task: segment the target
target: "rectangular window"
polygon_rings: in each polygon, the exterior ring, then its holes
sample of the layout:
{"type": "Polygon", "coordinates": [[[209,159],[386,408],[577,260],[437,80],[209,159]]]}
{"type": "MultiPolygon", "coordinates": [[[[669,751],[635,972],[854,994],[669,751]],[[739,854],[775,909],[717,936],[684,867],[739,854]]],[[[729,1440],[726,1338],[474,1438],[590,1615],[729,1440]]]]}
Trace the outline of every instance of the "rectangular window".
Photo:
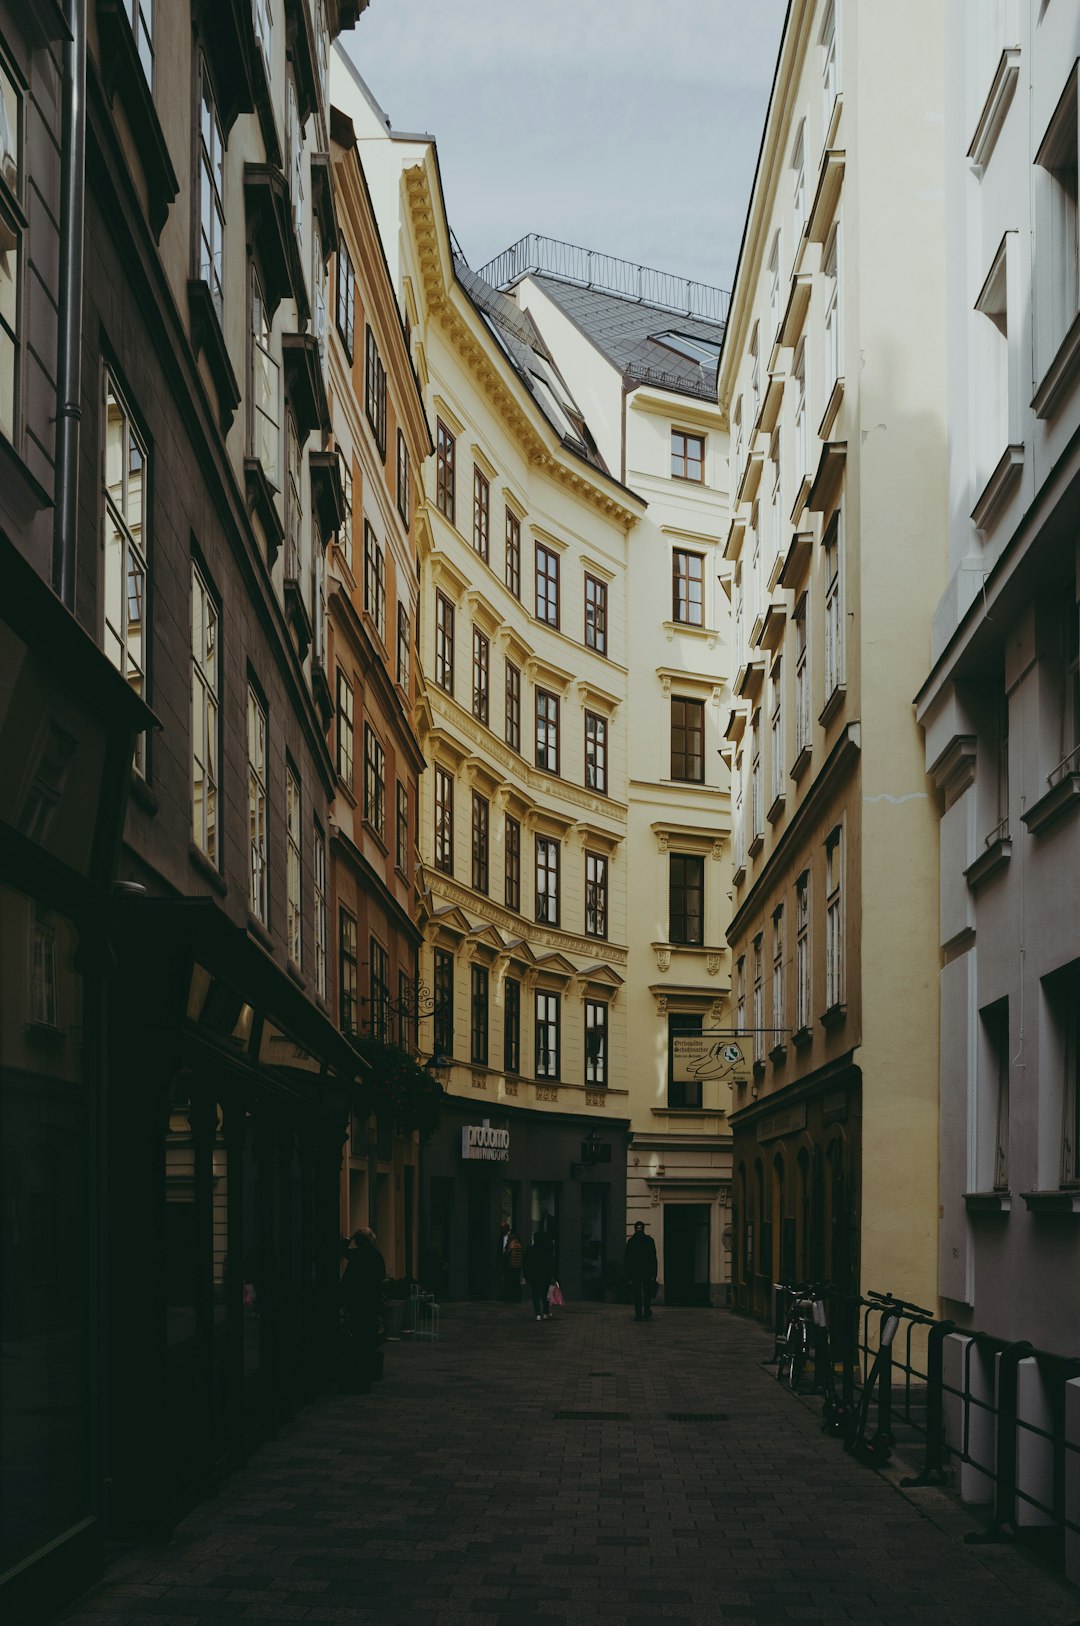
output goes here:
{"type": "Polygon", "coordinates": [[[844,643],[842,566],[841,514],[836,512],[824,537],[825,586],[824,654],[825,698],[826,704],[844,682],[844,643]]]}
{"type": "Polygon", "coordinates": [[[677,478],[702,483],[704,478],[704,436],[691,434],[672,428],[671,435],[671,476],[677,478]]]}
{"type": "Polygon", "coordinates": [[[436,603],[435,683],[452,696],[454,687],[454,634],[455,612],[453,604],[442,593],[436,592],[436,603]]]}
{"type": "Polygon", "coordinates": [[[835,6],[830,0],[821,30],[823,98],[823,127],[827,135],[830,129],[835,102],[838,91],[838,66],[835,6]]]}
{"type": "Polygon", "coordinates": [[[390,1031],[389,1014],[390,990],[390,964],[387,949],[373,936],[369,944],[370,966],[370,1030],[373,1037],[383,1041],[388,1040],[390,1031]]]}
{"type": "Polygon", "coordinates": [[[350,456],[343,455],[340,462],[343,502],[343,517],[337,533],[337,546],[351,574],[353,566],[353,480],[350,456]]]}
{"type": "Polygon", "coordinates": [[[515,751],[520,752],[521,744],[521,671],[507,659],[505,670],[505,742],[515,751]]]}
{"type": "Polygon", "coordinates": [[[198,566],[192,563],[192,740],[193,836],[195,845],[215,866],[219,866],[217,789],[220,740],[219,729],[218,607],[198,566]]]}
{"type": "Polygon", "coordinates": [[[414,1012],[415,1005],[412,982],[408,972],[399,970],[398,979],[398,1043],[404,1048],[412,1050],[416,1048],[416,1020],[414,1012]]]}
{"type": "MultiPolygon", "coordinates": [[[[668,1108],[675,1110],[700,1110],[703,1105],[703,1084],[700,1078],[678,1080],[672,1077],[672,1070],[669,1066],[668,1093],[668,1108]]],[[[702,1034],[703,1020],[702,1015],[686,1012],[672,1012],[668,1018],[668,1047],[669,1062],[673,1059],[674,1051],[673,1040],[681,1036],[702,1034]]]]}
{"type": "Polygon", "coordinates": [[[286,491],[285,495],[286,523],[284,574],[287,580],[301,581],[303,546],[303,516],[301,479],[302,461],[300,442],[293,413],[290,409],[286,413],[286,491]]]}
{"type": "Polygon", "coordinates": [[[783,714],[783,681],[782,660],[778,657],[771,673],[772,705],[770,724],[771,764],[771,790],[773,803],[785,794],[785,773],[783,714]]]}
{"type": "Polygon", "coordinates": [[[470,1055],[472,1065],[486,1067],[488,1062],[489,990],[489,973],[485,967],[473,966],[471,970],[471,1032],[470,1055]]]}
{"type": "Polygon", "coordinates": [[[1009,1037],[1009,1001],[1006,997],[980,1011],[981,1033],[977,1127],[977,1190],[1009,1191],[1009,1103],[1010,1070],[1009,1037]]]}
{"type": "Polygon", "coordinates": [[[325,548],[317,520],[313,516],[312,529],[312,657],[315,664],[325,673],[327,657],[327,612],[326,559],[325,548]]]}
{"type": "Polygon", "coordinates": [[[434,1001],[433,1024],[433,1048],[436,1055],[452,1060],[454,1047],[454,958],[452,952],[436,949],[433,954],[433,993],[434,1001]]]}
{"type": "Polygon", "coordinates": [[[607,795],[607,720],[603,717],[586,709],[584,716],[585,722],[585,786],[601,794],[607,795]]]}
{"type": "Polygon", "coordinates": [[[295,83],[291,70],[286,75],[286,127],[288,162],[287,175],[294,233],[297,241],[302,243],[304,235],[305,205],[304,180],[304,153],[303,132],[295,83]]]}
{"type": "Polygon", "coordinates": [[[557,1080],[559,1076],[559,995],[538,990],[535,997],[535,1028],[536,1058],[535,1075],[537,1079],[557,1080]]]}
{"type": "Polygon", "coordinates": [[[365,413],[374,435],[380,458],[385,462],[386,448],[386,374],[371,327],[366,325],[365,336],[365,413]]]}
{"type": "Polygon", "coordinates": [[[250,400],[249,436],[251,453],[260,463],[268,481],[276,487],[281,479],[279,471],[281,427],[280,400],[280,368],[272,353],[272,327],[258,275],[253,265],[250,271],[249,378],[250,400]]]}
{"type": "Polygon", "coordinates": [[[805,119],[799,128],[791,159],[793,196],[794,226],[796,241],[802,236],[805,228],[807,204],[806,197],[805,119]]]}
{"type": "MultiPolygon", "coordinates": [[[[777,1029],[785,1028],[784,929],[783,908],[781,904],[774,912],[772,918],[772,942],[773,964],[772,989],[772,1026],[777,1029]]],[[[774,1036],[774,1041],[782,1037],[779,1033],[774,1036]]]]}
{"type": "Polygon", "coordinates": [[[794,471],[797,484],[801,484],[809,472],[809,460],[806,403],[806,374],[805,341],[801,341],[796,350],[792,373],[795,396],[794,439],[794,471]]]}
{"type": "Polygon", "coordinates": [[[537,619],[557,628],[559,624],[559,555],[537,541],[536,548],[536,576],[535,613],[537,619]]]}
{"type": "Polygon", "coordinates": [[[312,222],[312,329],[318,341],[320,360],[325,368],[329,315],[329,291],[328,274],[322,246],[321,234],[317,222],[312,222]]]}
{"type": "Polygon", "coordinates": [[[552,838],[537,835],[535,851],[535,917],[538,922],[558,926],[559,922],[559,842],[552,838]]]}
{"type": "Polygon", "coordinates": [[[489,557],[490,486],[487,478],[478,466],[474,465],[473,520],[473,548],[486,563],[489,557]]]}
{"type": "Polygon", "coordinates": [[[385,755],[384,748],[370,724],[365,723],[364,736],[364,818],[382,839],[385,832],[385,755]]]}
{"type": "Polygon", "coordinates": [[[440,418],[437,422],[436,471],[436,490],[437,506],[451,524],[455,524],[455,461],[456,449],[455,440],[440,418]]]}
{"type": "Polygon", "coordinates": [[[825,367],[824,386],[830,393],[837,380],[843,376],[843,362],[840,293],[840,262],[839,229],[834,228],[826,246],[822,262],[822,270],[824,278],[825,302],[824,332],[825,338],[825,367]]]}
{"type": "MultiPolygon", "coordinates": [[[[1061,1148],[1059,1180],[1062,1187],[1080,1186],[1080,972],[1075,962],[1045,983],[1052,1026],[1052,1044],[1047,1047],[1053,1094],[1048,1106],[1053,1110],[1060,1100],[1061,1120],[1061,1148]]],[[[1040,1184],[1049,1186],[1052,1181],[1052,1172],[1048,1170],[1040,1184]]]]}
{"type": "Polygon", "coordinates": [[[434,838],[434,863],[437,870],[449,875],[453,875],[454,863],[454,785],[452,774],[437,764],[434,770],[434,799],[435,815],[434,838]]]}
{"type": "Polygon", "coordinates": [[[520,519],[508,506],[505,511],[505,579],[506,585],[516,598],[520,599],[521,589],[521,540],[520,519]]]}
{"type": "Polygon", "coordinates": [[[398,428],[397,435],[397,460],[396,471],[397,479],[396,500],[398,510],[407,531],[411,522],[411,512],[410,489],[411,479],[409,454],[403,432],[398,428]]]}
{"type": "Polygon", "coordinates": [[[672,577],[673,599],[672,618],[676,623],[697,626],[704,626],[704,557],[699,554],[676,548],[673,552],[673,568],[672,577]]]}
{"type": "Polygon", "coordinates": [[[536,767],[554,774],[559,774],[559,704],[557,696],[537,687],[535,692],[536,716],[536,767]]]}
{"type": "Polygon", "coordinates": [[[769,293],[769,302],[768,333],[770,343],[774,342],[779,328],[781,312],[780,298],[781,278],[781,236],[779,228],[774,235],[768,263],[769,293]]]}
{"type": "Polygon", "coordinates": [[[585,933],[598,938],[607,938],[607,926],[608,859],[603,856],[588,851],[585,855],[585,933]]]}
{"type": "MultiPolygon", "coordinates": [[[[764,833],[763,794],[762,782],[760,712],[754,712],[752,720],[751,791],[752,843],[757,843],[764,833]]],[[[752,846],[753,851],[758,850],[752,846]]]]}
{"type": "Polygon", "coordinates": [[[339,1023],[343,1033],[354,1034],[358,1031],[358,971],[357,926],[356,919],[342,906],[339,912],[339,1023]]]}
{"type": "Polygon", "coordinates": [[[676,944],[699,945],[704,944],[704,857],[694,855],[671,853],[669,857],[669,941],[676,944]]]}
{"type": "Polygon", "coordinates": [[[399,603],[397,616],[398,624],[397,653],[397,682],[405,692],[406,696],[410,698],[411,668],[410,656],[411,642],[410,617],[404,604],[399,603]]]}
{"type": "Polygon", "coordinates": [[[472,708],[474,717],[486,726],[489,720],[489,677],[490,647],[488,638],[478,629],[474,627],[473,636],[472,708]]]}
{"type": "Polygon", "coordinates": [[[796,879],[796,1001],[795,1026],[796,1032],[808,1030],[811,1021],[810,902],[810,877],[808,869],[796,879]]]}
{"type": "Polygon", "coordinates": [[[206,62],[200,59],[199,151],[198,156],[198,276],[209,288],[213,306],[219,321],[223,321],[224,168],[224,138],[206,62]]]}
{"type": "Polygon", "coordinates": [[[489,888],[489,854],[490,804],[486,798],[474,791],[472,795],[472,888],[486,895],[489,888]]]}
{"type": "Polygon", "coordinates": [[[287,950],[290,960],[298,967],[302,962],[302,868],[301,823],[302,804],[300,780],[291,764],[286,763],[287,904],[287,950]]]}
{"type": "Polygon", "coordinates": [[[796,664],[795,679],[795,737],[796,759],[811,746],[811,715],[808,646],[807,596],[804,592],[794,610],[796,664]]]}
{"type": "Polygon", "coordinates": [[[604,656],[607,652],[606,636],[607,628],[607,585],[587,573],[584,580],[585,596],[585,646],[604,656]]]}
{"type": "Polygon", "coordinates": [[[671,779],[697,783],[704,783],[704,702],[674,696],[671,701],[671,779]]]}
{"type": "Polygon", "coordinates": [[[1077,69],[1072,64],[1064,90],[1035,157],[1036,253],[1035,323],[1037,376],[1041,378],[1056,354],[1080,308],[1080,208],[1078,204],[1078,140],[1077,69]]]}
{"type": "Polygon", "coordinates": [[[354,745],[354,700],[352,687],[341,668],[338,668],[336,685],[337,691],[337,751],[336,766],[338,777],[351,789],[353,781],[354,745]]]}
{"type": "Polygon", "coordinates": [[[826,863],[826,1008],[831,1009],[843,1002],[844,995],[844,938],[842,852],[842,830],[838,827],[828,835],[825,843],[826,863]]]}
{"type": "Polygon", "coordinates": [[[754,1028],[753,1053],[755,1064],[763,1060],[764,1053],[763,963],[762,951],[763,945],[762,935],[758,934],[753,940],[753,1024],[754,1028]]]}
{"type": "MultiPolygon", "coordinates": [[[[103,469],[104,563],[103,575],[104,651],[137,694],[146,699],[148,501],[146,447],[110,374],[105,375],[105,439],[103,469]]],[[[146,773],[146,735],[141,733],[136,743],[134,766],[142,776],[146,773]]],[[[3,300],[3,226],[0,214],[0,313],[3,300]]],[[[3,93],[3,69],[0,63],[0,99],[3,93]]]]}
{"type": "Polygon", "coordinates": [[[20,354],[20,327],[23,212],[22,96],[15,81],[0,57],[0,433],[11,442],[15,440],[20,354]]]}
{"type": "Polygon", "coordinates": [[[267,714],[253,688],[249,684],[247,696],[248,794],[249,840],[249,910],[256,919],[266,925],[268,913],[267,890],[268,840],[267,836],[268,808],[267,714]]]}
{"type": "Polygon", "coordinates": [[[504,830],[505,853],[504,884],[504,899],[506,907],[516,912],[520,912],[521,904],[521,827],[519,821],[506,814],[504,830]]]}
{"type": "Polygon", "coordinates": [[[365,520],[365,568],[364,607],[372,619],[380,639],[385,641],[386,579],[384,551],[370,523],[365,520]]]}
{"type": "Polygon", "coordinates": [[[396,865],[400,872],[407,877],[409,873],[409,821],[408,808],[409,802],[407,785],[399,778],[396,788],[396,850],[395,855],[396,865]]]}
{"type": "Polygon", "coordinates": [[[608,1080],[607,1062],[608,1042],[608,1007],[605,1002],[586,1000],[584,1004],[585,1018],[585,1083],[597,1087],[606,1087],[608,1080]]]}
{"type": "Polygon", "coordinates": [[[521,985],[516,979],[506,978],[504,989],[503,1067],[506,1074],[517,1074],[520,1070],[520,1029],[521,1007],[521,985]]]}
{"type": "Polygon", "coordinates": [[[313,847],[313,939],[316,993],[325,1000],[327,992],[327,859],[325,834],[317,822],[314,826],[313,847]]]}
{"type": "Polygon", "coordinates": [[[339,240],[337,258],[336,322],[349,362],[353,361],[355,332],[355,272],[349,249],[342,236],[339,240]]]}
{"type": "MultiPolygon", "coordinates": [[[[1080,769],[1080,616],[1076,600],[1074,582],[1070,579],[1062,587],[1060,650],[1062,679],[1059,713],[1059,762],[1049,777],[1051,784],[1059,783],[1065,775],[1080,769]]],[[[1007,752],[1007,723],[1006,719],[1006,748],[1007,752]]]]}

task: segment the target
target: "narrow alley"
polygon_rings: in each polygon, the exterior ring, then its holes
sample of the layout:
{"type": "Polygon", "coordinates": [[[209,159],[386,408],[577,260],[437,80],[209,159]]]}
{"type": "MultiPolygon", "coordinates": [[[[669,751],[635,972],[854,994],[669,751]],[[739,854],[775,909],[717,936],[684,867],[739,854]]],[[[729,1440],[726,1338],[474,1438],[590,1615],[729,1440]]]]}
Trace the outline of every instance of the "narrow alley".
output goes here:
{"type": "Polygon", "coordinates": [[[386,1345],[386,1376],[369,1396],[334,1396],[309,1408],[184,1522],[169,1543],[117,1555],[103,1585],[64,1616],[69,1626],[203,1626],[210,1622],[392,1623],[608,1622],[770,1626],[783,1622],[947,1623],[951,1626],[1066,1626],[1080,1618],[1080,1595],[1011,1548],[963,1546],[975,1519],[940,1490],[903,1492],[820,1435],[817,1411],[779,1388],[763,1362],[771,1347],[760,1327],[726,1313],[660,1309],[651,1325],[637,1326],[623,1306],[570,1306],[540,1326],[523,1305],[448,1305],[439,1343],[386,1345]]]}

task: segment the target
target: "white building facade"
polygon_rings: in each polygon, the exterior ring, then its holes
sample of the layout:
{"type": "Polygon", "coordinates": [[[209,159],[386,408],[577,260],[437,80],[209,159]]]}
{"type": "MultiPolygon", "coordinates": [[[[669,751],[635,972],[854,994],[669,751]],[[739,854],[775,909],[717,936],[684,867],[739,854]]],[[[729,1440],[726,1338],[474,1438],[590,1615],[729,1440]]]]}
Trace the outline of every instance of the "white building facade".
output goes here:
{"type": "Polygon", "coordinates": [[[1002,0],[947,8],[946,109],[949,437],[948,584],[935,617],[931,668],[917,699],[929,768],[940,792],[941,1106],[940,1137],[940,1283],[946,1311],[960,1325],[1065,1354],[1075,1346],[1076,1314],[1071,1293],[1046,1292],[1048,1284],[1075,1280],[1080,1257],[1080,714],[1077,507],[1080,473],[1080,295],[1077,279],[1078,14],[1075,8],[1002,0]]]}

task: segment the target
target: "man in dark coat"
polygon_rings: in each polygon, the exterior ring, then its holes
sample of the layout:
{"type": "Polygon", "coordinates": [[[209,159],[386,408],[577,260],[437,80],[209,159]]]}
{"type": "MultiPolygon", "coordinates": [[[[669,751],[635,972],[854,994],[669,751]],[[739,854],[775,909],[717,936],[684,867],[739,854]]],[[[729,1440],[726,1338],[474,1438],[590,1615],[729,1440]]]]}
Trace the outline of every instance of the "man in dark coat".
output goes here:
{"type": "Polygon", "coordinates": [[[537,1231],[532,1243],[525,1251],[523,1261],[524,1274],[530,1286],[536,1321],[551,1319],[548,1294],[553,1275],[553,1257],[549,1240],[537,1231]]]}
{"type": "Polygon", "coordinates": [[[653,1239],[645,1235],[645,1223],[639,1220],[635,1222],[633,1232],[626,1244],[624,1255],[624,1271],[634,1291],[635,1314],[634,1319],[638,1322],[651,1319],[651,1301],[655,1291],[658,1274],[657,1252],[653,1239]]]}
{"type": "Polygon", "coordinates": [[[346,1352],[346,1382],[349,1387],[365,1391],[372,1375],[377,1344],[378,1318],[386,1275],[385,1261],[377,1247],[374,1233],[363,1227],[354,1233],[340,1285],[341,1304],[345,1312],[346,1352]]]}

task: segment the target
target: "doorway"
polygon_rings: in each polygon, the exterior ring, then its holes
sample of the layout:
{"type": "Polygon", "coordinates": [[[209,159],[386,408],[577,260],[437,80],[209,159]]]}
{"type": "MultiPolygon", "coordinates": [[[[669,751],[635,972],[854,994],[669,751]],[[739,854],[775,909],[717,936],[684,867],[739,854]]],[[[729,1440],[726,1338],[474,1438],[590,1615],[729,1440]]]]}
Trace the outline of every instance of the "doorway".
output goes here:
{"type": "Polygon", "coordinates": [[[607,1254],[608,1204],[609,1186],[600,1184],[583,1184],[581,1191],[581,1279],[582,1298],[596,1302],[603,1298],[603,1273],[607,1254]]]}
{"type": "Polygon", "coordinates": [[[709,1235],[710,1229],[710,1206],[706,1204],[678,1204],[664,1204],[664,1304],[670,1306],[709,1306],[710,1259],[709,1235]]]}
{"type": "Polygon", "coordinates": [[[491,1181],[484,1179],[470,1178],[468,1184],[468,1296],[471,1300],[488,1298],[492,1290],[492,1271],[496,1248],[496,1231],[492,1219],[493,1207],[491,1181]]]}

